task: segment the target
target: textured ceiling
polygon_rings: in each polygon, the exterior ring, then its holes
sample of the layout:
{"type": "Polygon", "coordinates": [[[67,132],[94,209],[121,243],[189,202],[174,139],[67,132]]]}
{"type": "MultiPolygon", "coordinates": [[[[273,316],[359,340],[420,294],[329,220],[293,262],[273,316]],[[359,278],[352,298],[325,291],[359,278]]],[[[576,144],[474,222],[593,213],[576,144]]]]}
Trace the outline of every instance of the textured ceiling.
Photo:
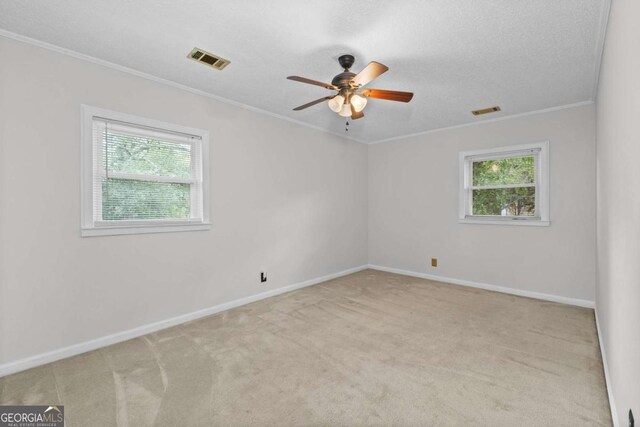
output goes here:
{"type": "Polygon", "coordinates": [[[266,1],[230,0],[135,0],[0,0],[0,28],[5,30],[124,66],[336,133],[344,133],[344,120],[322,104],[297,113],[291,108],[329,94],[329,90],[284,79],[293,74],[327,82],[341,70],[336,60],[342,52],[356,55],[353,71],[358,71],[373,59],[389,66],[390,70],[368,86],[416,93],[410,104],[370,99],[365,111],[366,118],[351,123],[349,136],[368,142],[590,100],[594,99],[608,0],[417,0],[413,1],[281,0],[266,1]],[[231,65],[221,72],[185,58],[194,45],[231,60],[231,65]],[[500,104],[503,111],[482,117],[471,116],[471,110],[500,104]]]}

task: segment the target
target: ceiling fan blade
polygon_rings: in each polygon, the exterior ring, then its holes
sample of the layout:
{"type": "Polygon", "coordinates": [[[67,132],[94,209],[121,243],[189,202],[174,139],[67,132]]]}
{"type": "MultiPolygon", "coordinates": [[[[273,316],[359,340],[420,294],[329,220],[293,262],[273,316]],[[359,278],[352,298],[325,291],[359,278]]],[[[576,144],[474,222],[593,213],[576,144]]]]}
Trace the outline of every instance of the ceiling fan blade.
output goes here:
{"type": "Polygon", "coordinates": [[[361,118],[364,117],[364,113],[362,111],[358,112],[354,109],[353,105],[351,105],[351,111],[352,113],[351,118],[352,120],[356,120],[361,118]]]}
{"type": "Polygon", "coordinates": [[[297,107],[292,110],[296,111],[299,111],[307,108],[320,103],[326,100],[329,100],[335,97],[335,95],[333,96],[329,96],[317,99],[306,104],[297,107]]]}
{"type": "Polygon", "coordinates": [[[356,86],[363,86],[370,82],[388,70],[388,67],[378,62],[372,61],[350,81],[356,86]]]}
{"type": "Polygon", "coordinates": [[[300,82],[309,84],[323,87],[327,89],[333,90],[337,90],[338,88],[330,84],[325,83],[298,76],[288,76],[287,79],[300,82]]]}
{"type": "Polygon", "coordinates": [[[363,97],[368,97],[389,100],[400,102],[408,102],[412,99],[414,94],[410,92],[392,91],[388,90],[372,89],[366,89],[360,93],[363,97]]]}

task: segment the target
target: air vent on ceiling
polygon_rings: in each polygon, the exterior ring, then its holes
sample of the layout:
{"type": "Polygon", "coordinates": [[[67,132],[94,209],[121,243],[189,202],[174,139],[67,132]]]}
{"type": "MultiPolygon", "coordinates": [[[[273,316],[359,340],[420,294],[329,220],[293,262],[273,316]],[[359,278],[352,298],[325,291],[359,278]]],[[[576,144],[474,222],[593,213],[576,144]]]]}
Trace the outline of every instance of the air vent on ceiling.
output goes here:
{"type": "Polygon", "coordinates": [[[198,48],[194,48],[189,54],[188,57],[196,61],[200,62],[204,64],[212,67],[218,70],[223,70],[228,64],[229,66],[230,61],[217,56],[198,48]]]}
{"type": "Polygon", "coordinates": [[[473,115],[477,116],[480,115],[496,112],[501,111],[501,109],[499,106],[496,106],[492,107],[483,109],[475,110],[471,111],[473,115]]]}

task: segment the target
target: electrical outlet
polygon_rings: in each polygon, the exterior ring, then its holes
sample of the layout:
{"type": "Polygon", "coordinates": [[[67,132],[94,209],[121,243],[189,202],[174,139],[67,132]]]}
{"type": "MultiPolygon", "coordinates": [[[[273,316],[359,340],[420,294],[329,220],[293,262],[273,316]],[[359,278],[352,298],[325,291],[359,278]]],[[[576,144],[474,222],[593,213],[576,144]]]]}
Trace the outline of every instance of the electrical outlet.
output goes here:
{"type": "Polygon", "coordinates": [[[631,408],[629,411],[629,427],[634,427],[634,419],[633,414],[631,408]]]}
{"type": "Polygon", "coordinates": [[[431,266],[433,267],[437,267],[438,263],[438,259],[436,258],[431,258],[431,266]]]}
{"type": "Polygon", "coordinates": [[[261,271],[260,279],[261,283],[263,283],[267,282],[267,278],[266,273],[262,272],[261,271]]]}

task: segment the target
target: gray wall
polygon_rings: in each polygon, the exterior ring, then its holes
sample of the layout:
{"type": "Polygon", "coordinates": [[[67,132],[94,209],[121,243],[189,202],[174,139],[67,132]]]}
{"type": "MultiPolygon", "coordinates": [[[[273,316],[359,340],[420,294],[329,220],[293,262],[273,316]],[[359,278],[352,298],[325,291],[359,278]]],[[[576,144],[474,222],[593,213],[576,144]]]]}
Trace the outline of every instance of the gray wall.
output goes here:
{"type": "Polygon", "coordinates": [[[627,425],[628,411],[632,407],[637,424],[640,419],[640,183],[640,28],[637,21],[640,14],[640,3],[632,0],[613,0],[606,37],[597,102],[597,135],[598,207],[597,216],[598,262],[596,306],[612,384],[612,390],[621,425],[627,425]]]}
{"type": "Polygon", "coordinates": [[[270,290],[367,264],[367,146],[354,142],[77,59],[0,37],[0,137],[1,143],[0,186],[0,365],[13,361],[270,290]],[[79,140],[81,103],[211,131],[211,215],[213,226],[211,231],[80,238],[79,140]],[[266,271],[270,281],[259,284],[259,272],[266,271]]]}
{"type": "Polygon", "coordinates": [[[595,149],[594,106],[583,106],[425,134],[393,142],[373,145],[369,147],[369,260],[371,264],[528,291],[593,301],[595,292],[595,149]],[[550,227],[467,224],[458,224],[458,155],[461,151],[545,141],[550,141],[550,227]],[[429,263],[432,257],[439,258],[439,266],[433,269],[429,263]]]}

